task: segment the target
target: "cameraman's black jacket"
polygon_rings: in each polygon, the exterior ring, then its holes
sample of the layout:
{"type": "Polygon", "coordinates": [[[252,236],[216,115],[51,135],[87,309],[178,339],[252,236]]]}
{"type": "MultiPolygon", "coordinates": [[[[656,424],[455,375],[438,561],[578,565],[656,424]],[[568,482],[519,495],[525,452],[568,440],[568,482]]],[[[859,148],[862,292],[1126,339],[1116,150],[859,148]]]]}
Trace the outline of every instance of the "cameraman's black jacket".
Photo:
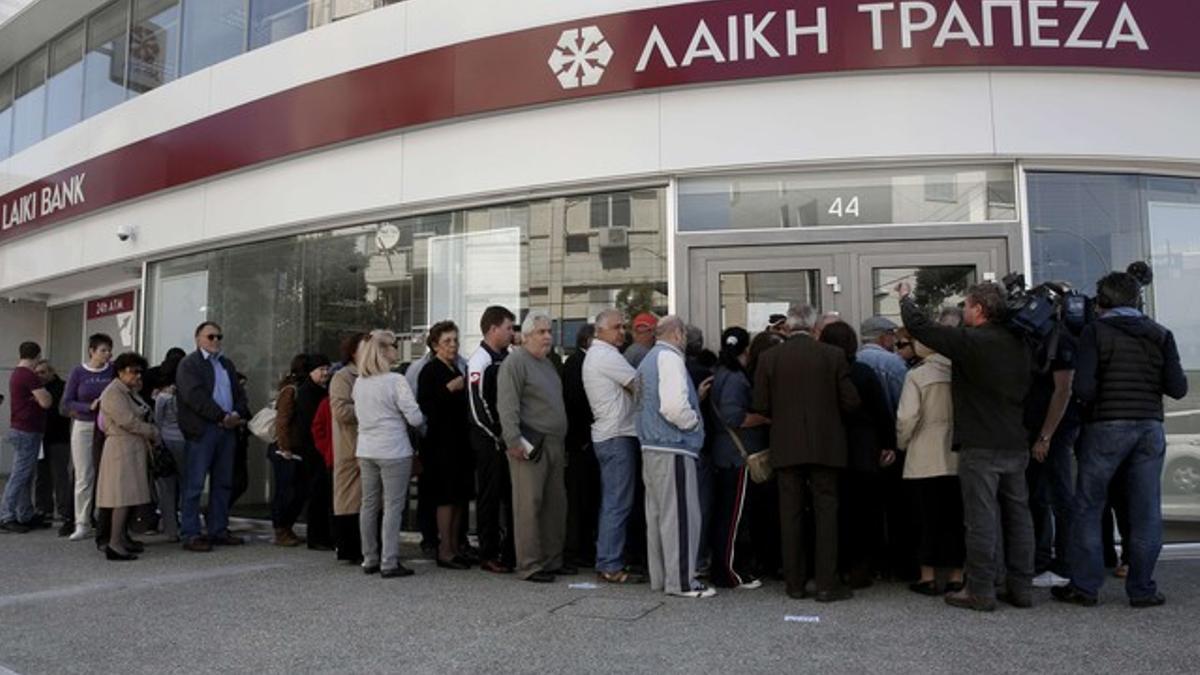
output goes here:
{"type": "Polygon", "coordinates": [[[1163,394],[1179,399],[1186,395],[1188,387],[1173,334],[1146,316],[1106,316],[1086,326],[1081,334],[1074,385],[1075,395],[1084,405],[1087,421],[1126,420],[1163,420],[1163,394]]]}
{"type": "Polygon", "coordinates": [[[954,408],[954,438],[956,447],[1028,452],[1026,433],[1023,424],[1024,403],[1030,384],[1032,367],[1030,354],[1024,342],[1006,327],[990,323],[974,328],[941,326],[930,320],[910,297],[901,302],[903,323],[913,337],[952,361],[952,396],[954,408]]]}

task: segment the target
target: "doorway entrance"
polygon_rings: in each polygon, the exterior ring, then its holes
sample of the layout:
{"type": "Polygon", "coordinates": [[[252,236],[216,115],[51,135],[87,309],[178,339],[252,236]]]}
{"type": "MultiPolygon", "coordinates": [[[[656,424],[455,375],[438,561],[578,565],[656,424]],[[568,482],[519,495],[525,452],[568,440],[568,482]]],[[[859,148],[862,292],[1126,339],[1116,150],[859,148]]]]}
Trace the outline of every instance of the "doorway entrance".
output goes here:
{"type": "Polygon", "coordinates": [[[1004,238],[923,240],[842,243],[728,246],[689,249],[689,319],[704,330],[708,342],[713,345],[724,328],[741,325],[752,333],[764,330],[771,314],[785,314],[790,304],[810,304],[821,313],[836,312],[857,330],[862,320],[878,314],[900,323],[898,302],[892,289],[903,280],[912,285],[917,302],[934,312],[944,306],[958,306],[970,284],[1002,278],[1009,270],[1008,245],[1004,238]]]}

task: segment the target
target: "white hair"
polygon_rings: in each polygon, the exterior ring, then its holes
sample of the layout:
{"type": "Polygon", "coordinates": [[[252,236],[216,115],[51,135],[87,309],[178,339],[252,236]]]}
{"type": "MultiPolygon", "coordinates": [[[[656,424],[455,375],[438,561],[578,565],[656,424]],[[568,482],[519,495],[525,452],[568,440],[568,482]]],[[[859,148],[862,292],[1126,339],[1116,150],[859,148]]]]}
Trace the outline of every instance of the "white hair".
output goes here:
{"type": "Polygon", "coordinates": [[[551,316],[547,313],[539,310],[535,310],[530,312],[522,323],[522,335],[532,335],[541,326],[551,329],[553,325],[551,316]]]}
{"type": "Polygon", "coordinates": [[[624,320],[624,314],[618,308],[607,308],[598,313],[595,318],[594,324],[597,329],[611,327],[613,319],[624,320]]]}
{"type": "Polygon", "coordinates": [[[811,305],[798,305],[794,304],[789,307],[787,314],[787,324],[790,329],[794,331],[810,332],[814,326],[817,319],[817,312],[811,305]]]}
{"type": "Polygon", "coordinates": [[[677,333],[686,340],[687,328],[686,324],[678,315],[669,315],[659,320],[656,329],[656,337],[663,338],[669,335],[677,333]]]}

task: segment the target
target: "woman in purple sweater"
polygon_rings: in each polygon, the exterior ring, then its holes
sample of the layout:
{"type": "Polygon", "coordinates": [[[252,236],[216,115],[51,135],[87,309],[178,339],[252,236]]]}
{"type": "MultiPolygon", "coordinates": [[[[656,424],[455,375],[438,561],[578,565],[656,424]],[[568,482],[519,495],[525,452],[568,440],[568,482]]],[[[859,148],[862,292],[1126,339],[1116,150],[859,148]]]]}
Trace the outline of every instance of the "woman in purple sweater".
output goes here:
{"type": "Polygon", "coordinates": [[[75,526],[70,538],[73,542],[91,538],[96,468],[93,463],[92,446],[100,396],[114,377],[111,360],[113,341],[107,334],[97,333],[89,338],[87,361],[75,367],[69,375],[62,400],[61,412],[72,419],[71,440],[71,452],[75,481],[75,526]]]}

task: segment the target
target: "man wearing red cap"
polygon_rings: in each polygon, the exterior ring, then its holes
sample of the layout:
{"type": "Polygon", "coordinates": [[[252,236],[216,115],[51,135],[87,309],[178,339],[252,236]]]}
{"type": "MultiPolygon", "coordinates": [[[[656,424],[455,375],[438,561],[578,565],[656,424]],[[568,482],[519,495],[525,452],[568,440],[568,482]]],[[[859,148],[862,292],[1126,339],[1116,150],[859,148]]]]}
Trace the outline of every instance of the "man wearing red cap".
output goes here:
{"type": "Polygon", "coordinates": [[[637,315],[632,322],[633,334],[633,342],[624,353],[626,360],[636,369],[642,360],[656,344],[655,333],[659,319],[651,312],[644,312],[637,315]]]}

